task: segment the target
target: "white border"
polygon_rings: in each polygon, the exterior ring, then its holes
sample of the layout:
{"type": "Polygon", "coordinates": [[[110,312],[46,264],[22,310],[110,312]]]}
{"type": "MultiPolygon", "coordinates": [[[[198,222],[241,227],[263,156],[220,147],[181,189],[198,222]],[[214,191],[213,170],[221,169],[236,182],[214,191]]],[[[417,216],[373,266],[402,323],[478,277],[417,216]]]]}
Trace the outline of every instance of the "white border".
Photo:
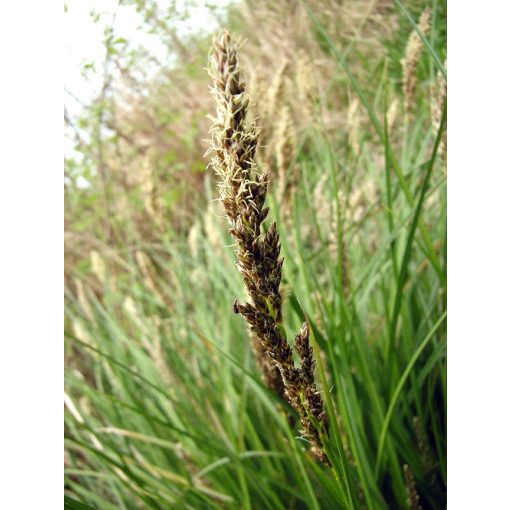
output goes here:
{"type": "Polygon", "coordinates": [[[62,3],[34,2],[5,2],[0,13],[0,240],[0,402],[1,408],[0,431],[2,442],[0,461],[1,481],[0,508],[62,508],[63,455],[63,410],[61,393],[63,384],[62,299],[63,284],[62,219],[63,204],[62,183],[62,124],[61,37],[60,24],[63,8],[62,3]]]}
{"type": "MultiPolygon", "coordinates": [[[[1,86],[0,103],[0,195],[0,345],[1,437],[3,441],[0,463],[2,486],[0,508],[20,508],[55,508],[60,507],[62,495],[62,443],[63,415],[61,397],[63,374],[62,341],[62,156],[61,33],[57,27],[62,15],[62,6],[45,2],[10,2],[0,15],[1,86]]],[[[508,499],[506,486],[510,451],[508,402],[510,362],[510,300],[507,294],[510,283],[509,214],[510,85],[508,59],[509,9],[505,2],[465,2],[449,0],[448,106],[449,236],[448,464],[450,509],[504,508],[508,499]]]]}
{"type": "Polygon", "coordinates": [[[508,507],[508,464],[510,457],[509,381],[510,363],[510,300],[508,296],[510,281],[510,210],[510,168],[508,152],[510,148],[510,87],[508,59],[509,37],[509,5],[505,2],[476,2],[450,1],[448,16],[448,222],[449,242],[448,247],[449,331],[448,369],[448,509],[455,510],[508,507]]]}

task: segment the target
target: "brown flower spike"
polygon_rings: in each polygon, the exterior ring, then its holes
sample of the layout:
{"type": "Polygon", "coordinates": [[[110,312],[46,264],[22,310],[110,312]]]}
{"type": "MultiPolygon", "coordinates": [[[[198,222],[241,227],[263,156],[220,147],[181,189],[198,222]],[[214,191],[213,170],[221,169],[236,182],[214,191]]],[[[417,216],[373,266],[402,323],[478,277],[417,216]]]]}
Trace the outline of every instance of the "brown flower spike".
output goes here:
{"type": "Polygon", "coordinates": [[[279,236],[274,221],[264,233],[261,227],[270,210],[264,206],[268,185],[268,173],[258,173],[255,162],[258,134],[254,124],[248,120],[248,109],[249,101],[244,82],[240,76],[236,47],[233,43],[229,32],[225,31],[213,43],[213,50],[209,63],[209,73],[213,82],[212,93],[217,105],[217,116],[212,125],[211,167],[219,177],[218,188],[230,226],[230,231],[236,246],[237,266],[241,274],[251,302],[243,304],[236,300],[233,311],[242,315],[248,324],[257,344],[255,349],[265,376],[266,383],[274,388],[284,388],[286,398],[299,414],[303,433],[312,445],[312,452],[325,463],[330,464],[323,447],[322,436],[328,432],[328,422],[321,397],[314,382],[314,360],[305,322],[296,338],[295,347],[301,362],[300,368],[295,365],[282,322],[282,300],[279,288],[282,275],[283,260],[280,256],[279,236]],[[279,374],[283,385],[274,377],[279,374]]]}

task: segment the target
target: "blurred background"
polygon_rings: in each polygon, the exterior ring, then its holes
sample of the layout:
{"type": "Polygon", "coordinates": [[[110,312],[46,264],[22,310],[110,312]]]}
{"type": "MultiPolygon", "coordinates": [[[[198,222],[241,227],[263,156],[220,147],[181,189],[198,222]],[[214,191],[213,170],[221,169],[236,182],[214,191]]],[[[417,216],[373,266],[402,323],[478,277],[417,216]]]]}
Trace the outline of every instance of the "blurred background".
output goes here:
{"type": "MultiPolygon", "coordinates": [[[[277,163],[276,158],[295,157],[296,144],[306,145],[305,131],[317,126],[335,140],[349,141],[343,147],[358,151],[367,138],[365,112],[351,86],[345,86],[345,80],[325,42],[311,23],[304,5],[298,1],[258,1],[254,2],[210,1],[76,1],[66,2],[65,115],[65,176],[66,282],[71,283],[73,272],[90,270],[89,254],[135,243],[160,241],[192,227],[196,207],[205,208],[204,182],[209,178],[205,171],[209,121],[206,116],[214,111],[205,70],[212,32],[226,24],[244,43],[241,58],[252,99],[253,112],[264,133],[261,140],[263,159],[268,163],[277,163]],[[280,139],[280,149],[264,147],[267,136],[284,134],[289,140],[280,139]]],[[[402,77],[400,63],[410,31],[408,22],[390,0],[358,0],[346,1],[314,0],[309,6],[320,19],[335,45],[344,49],[352,69],[360,83],[372,89],[387,106],[390,127],[403,112],[398,102],[402,77]],[[384,89],[376,90],[382,72],[389,80],[384,89]]],[[[426,2],[408,2],[409,9],[418,17],[426,2]]],[[[438,46],[444,39],[444,27],[438,26],[434,35],[438,46]]],[[[428,100],[428,91],[423,90],[416,100],[428,100]]],[[[444,15],[444,2],[438,2],[438,16],[444,15]]],[[[429,73],[422,61],[418,73],[429,73]]]]}

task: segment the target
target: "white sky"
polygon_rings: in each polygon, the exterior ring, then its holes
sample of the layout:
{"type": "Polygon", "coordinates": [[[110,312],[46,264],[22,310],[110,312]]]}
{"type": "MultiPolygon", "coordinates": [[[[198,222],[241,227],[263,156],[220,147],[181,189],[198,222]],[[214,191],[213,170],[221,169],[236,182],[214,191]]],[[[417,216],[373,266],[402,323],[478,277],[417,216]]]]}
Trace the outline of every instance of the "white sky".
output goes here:
{"type": "MultiPolygon", "coordinates": [[[[64,52],[64,86],[86,104],[97,94],[101,85],[101,73],[105,52],[103,44],[105,26],[111,26],[113,15],[119,0],[65,0],[67,11],[64,15],[64,35],[65,39],[64,52]],[[94,64],[98,74],[90,73],[87,80],[82,75],[82,68],[85,63],[94,64]],[[102,15],[96,24],[90,14],[92,10],[102,15]]],[[[114,32],[116,37],[123,37],[135,46],[142,46],[159,58],[165,59],[165,52],[157,36],[150,35],[139,29],[142,19],[133,6],[122,5],[118,10],[115,21],[114,32]]],[[[229,4],[233,0],[190,0],[177,1],[177,9],[190,12],[190,19],[176,22],[177,30],[182,33],[197,31],[211,31],[215,29],[215,22],[205,4],[213,4],[219,7],[229,4]]],[[[71,113],[79,113],[80,106],[65,94],[65,105],[71,113]]],[[[161,0],[161,6],[165,6],[165,1],[161,0]]]]}

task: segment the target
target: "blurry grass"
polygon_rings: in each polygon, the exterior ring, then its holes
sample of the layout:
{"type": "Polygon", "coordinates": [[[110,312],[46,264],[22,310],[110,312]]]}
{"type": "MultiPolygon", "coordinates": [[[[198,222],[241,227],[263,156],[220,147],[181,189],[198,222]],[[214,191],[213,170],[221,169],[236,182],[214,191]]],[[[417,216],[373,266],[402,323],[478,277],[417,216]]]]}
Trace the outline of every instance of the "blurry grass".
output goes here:
{"type": "MultiPolygon", "coordinates": [[[[445,507],[446,467],[446,336],[445,283],[446,182],[436,155],[441,132],[433,133],[427,102],[418,102],[412,122],[396,135],[389,134],[384,116],[387,77],[383,71],[376,88],[364,90],[322,24],[310,13],[323,42],[338,62],[338,81],[358,95],[370,122],[357,155],[345,150],[343,142],[314,127],[304,134],[295,162],[301,173],[290,203],[290,215],[280,209],[274,194],[270,199],[271,215],[279,220],[284,262],[285,326],[295,331],[305,316],[309,322],[315,350],[321,353],[318,372],[330,416],[334,418],[328,454],[337,469],[331,470],[316,463],[278,408],[290,409],[261,384],[243,321],[231,312],[232,301],[243,293],[223,219],[196,210],[198,234],[192,241],[176,231],[168,241],[149,243],[133,235],[115,250],[115,258],[102,253],[106,271],[95,278],[99,284],[93,289],[82,276],[84,292],[79,297],[73,288],[66,289],[66,494],[96,509],[175,508],[321,509],[326,508],[408,508],[403,464],[410,465],[423,508],[445,507]],[[348,193],[371,181],[376,191],[358,219],[350,217],[348,193]],[[141,266],[134,252],[145,253],[150,270],[141,266]]],[[[428,45],[424,58],[440,69],[435,49],[428,45]]],[[[208,199],[216,197],[213,183],[206,179],[205,188],[208,199]]]]}

